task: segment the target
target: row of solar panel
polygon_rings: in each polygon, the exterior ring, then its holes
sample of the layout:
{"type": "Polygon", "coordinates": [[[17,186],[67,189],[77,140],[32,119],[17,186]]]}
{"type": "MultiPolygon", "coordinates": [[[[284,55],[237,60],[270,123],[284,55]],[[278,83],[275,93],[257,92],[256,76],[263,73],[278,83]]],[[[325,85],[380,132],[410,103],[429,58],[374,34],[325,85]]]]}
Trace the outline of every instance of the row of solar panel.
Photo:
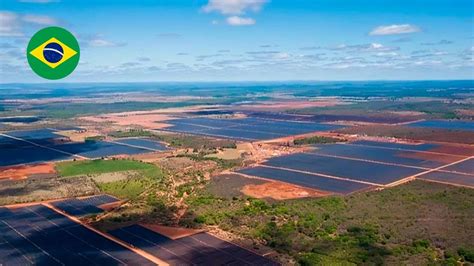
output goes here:
{"type": "Polygon", "coordinates": [[[173,240],[139,225],[134,225],[111,231],[110,234],[122,240],[148,252],[164,260],[172,265],[279,265],[274,262],[266,258],[235,245],[212,236],[206,233],[201,233],[173,240]]]}
{"type": "Polygon", "coordinates": [[[109,195],[101,195],[99,196],[95,196],[82,199],[70,199],[59,201],[53,202],[52,205],[70,215],[77,216],[82,216],[95,214],[103,212],[103,211],[99,206],[104,204],[116,202],[119,200],[109,195]]]}
{"type": "Polygon", "coordinates": [[[38,205],[14,210],[13,211],[1,209],[0,228],[1,233],[0,246],[0,265],[116,265],[120,264],[135,265],[153,265],[153,263],[124,247],[76,223],[44,206],[38,205]]]}

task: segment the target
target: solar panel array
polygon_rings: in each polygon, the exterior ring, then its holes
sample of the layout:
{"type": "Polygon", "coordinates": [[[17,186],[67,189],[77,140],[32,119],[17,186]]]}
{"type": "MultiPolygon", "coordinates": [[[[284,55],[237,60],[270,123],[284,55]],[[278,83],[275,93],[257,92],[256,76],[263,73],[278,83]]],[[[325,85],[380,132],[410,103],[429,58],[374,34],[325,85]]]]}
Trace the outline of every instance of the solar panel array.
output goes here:
{"type": "Polygon", "coordinates": [[[119,265],[155,265],[148,260],[126,248],[100,235],[56,212],[42,205],[36,205],[12,210],[0,207],[0,253],[0,265],[119,265]]]}
{"type": "MultiPolygon", "coordinates": [[[[306,152],[271,158],[260,166],[238,170],[238,173],[286,182],[306,187],[335,193],[346,194],[374,187],[387,185],[413,175],[418,175],[439,167],[462,160],[465,156],[433,152],[429,151],[436,148],[440,145],[430,144],[413,145],[409,144],[358,141],[353,143],[315,145],[315,150],[306,152]]],[[[474,185],[474,160],[470,159],[421,176],[422,179],[445,182],[455,184],[470,186],[474,185]]]]}
{"type": "Polygon", "coordinates": [[[70,199],[59,201],[53,202],[52,205],[70,215],[77,216],[82,216],[100,213],[104,211],[98,206],[105,204],[116,202],[119,200],[109,195],[101,195],[97,196],[90,197],[83,199],[70,199]]]}
{"type": "Polygon", "coordinates": [[[262,256],[256,254],[233,244],[222,240],[205,233],[201,233],[173,240],[169,238],[139,225],[134,225],[111,231],[110,234],[136,247],[140,248],[172,265],[254,265],[278,265],[278,264],[262,256]]]}
{"type": "Polygon", "coordinates": [[[0,136],[0,166],[6,166],[53,161],[71,159],[73,155],[77,155],[92,159],[123,154],[138,154],[164,150],[167,149],[161,143],[147,139],[130,139],[120,140],[116,142],[98,141],[93,141],[64,143],[55,141],[62,136],[56,134],[53,129],[37,129],[39,130],[18,131],[4,132],[5,136],[0,136]]]}
{"type": "Polygon", "coordinates": [[[228,119],[218,119],[198,117],[186,118],[166,121],[166,123],[173,125],[164,129],[169,131],[176,132],[210,136],[241,140],[259,140],[272,139],[284,137],[291,135],[296,135],[319,131],[328,131],[342,127],[337,125],[308,122],[285,121],[254,118],[228,119]]]}

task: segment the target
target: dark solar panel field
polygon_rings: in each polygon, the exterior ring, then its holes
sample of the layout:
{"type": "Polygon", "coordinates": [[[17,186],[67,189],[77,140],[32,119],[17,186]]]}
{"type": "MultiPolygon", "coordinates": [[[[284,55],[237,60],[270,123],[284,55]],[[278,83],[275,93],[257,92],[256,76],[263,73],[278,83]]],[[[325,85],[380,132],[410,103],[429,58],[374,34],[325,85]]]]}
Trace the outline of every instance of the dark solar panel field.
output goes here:
{"type": "Polygon", "coordinates": [[[391,149],[407,150],[426,151],[437,147],[440,145],[430,143],[416,144],[392,143],[394,142],[383,142],[369,141],[364,140],[360,141],[356,141],[351,143],[351,145],[363,145],[367,146],[384,148],[391,149]]]}
{"type": "Polygon", "coordinates": [[[474,179],[474,159],[471,159],[464,161],[447,167],[442,170],[445,170],[452,171],[461,173],[470,174],[474,179]]]}
{"type": "Polygon", "coordinates": [[[438,128],[442,129],[457,130],[470,131],[474,131],[474,122],[470,121],[447,120],[428,120],[426,121],[422,121],[409,124],[409,126],[414,127],[438,128]]]}
{"type": "Polygon", "coordinates": [[[474,187],[474,176],[470,175],[465,175],[461,174],[451,173],[435,171],[424,175],[422,175],[418,178],[426,180],[442,182],[451,184],[474,187]]]}
{"type": "MultiPolygon", "coordinates": [[[[316,149],[311,153],[323,155],[329,155],[334,156],[347,157],[380,162],[405,165],[408,166],[428,168],[435,168],[447,164],[444,162],[433,160],[428,160],[424,157],[416,158],[416,156],[422,152],[411,151],[395,149],[386,149],[374,146],[343,144],[326,144],[322,145],[313,145],[316,149]]],[[[458,160],[462,157],[451,155],[442,155],[445,159],[449,159],[453,162],[458,160]]]]}
{"type": "Polygon", "coordinates": [[[42,205],[36,205],[12,210],[0,207],[0,250],[0,265],[119,265],[155,265],[139,255],[120,245],[104,237],[42,205]]]}
{"type": "Polygon", "coordinates": [[[5,166],[22,164],[37,163],[49,161],[63,160],[71,158],[71,156],[66,154],[48,149],[42,148],[29,143],[1,136],[0,137],[0,166],[5,166]]]}
{"type": "Polygon", "coordinates": [[[271,179],[294,184],[305,187],[342,194],[347,194],[362,190],[371,188],[371,185],[345,180],[330,178],[315,174],[309,174],[284,170],[259,166],[260,167],[248,168],[237,171],[239,173],[271,179]]]}
{"type": "Polygon", "coordinates": [[[71,159],[75,155],[93,159],[124,154],[130,155],[163,150],[167,148],[160,143],[147,139],[127,139],[122,142],[115,143],[103,141],[91,141],[72,143],[62,143],[55,140],[62,136],[55,134],[53,129],[41,129],[37,130],[7,132],[0,136],[0,166],[8,166],[22,164],[37,163],[71,159]]]}
{"type": "Polygon", "coordinates": [[[261,140],[279,138],[291,135],[296,135],[319,131],[327,131],[340,128],[342,126],[318,123],[287,121],[269,120],[254,118],[228,119],[217,119],[198,117],[193,118],[186,118],[167,121],[166,122],[173,125],[164,129],[169,131],[176,132],[203,135],[242,140],[261,140]]]}
{"type": "Polygon", "coordinates": [[[167,150],[167,147],[163,144],[157,141],[151,139],[145,138],[129,138],[125,139],[119,139],[114,142],[130,145],[160,151],[167,150]]]}
{"type": "MultiPolygon", "coordinates": [[[[290,183],[319,190],[342,194],[346,194],[375,187],[382,187],[411,176],[416,175],[455,162],[462,160],[464,156],[429,152],[440,145],[427,143],[418,145],[364,141],[358,141],[350,143],[324,144],[314,145],[314,150],[303,153],[299,153],[270,158],[260,166],[238,170],[238,173],[290,183]]],[[[421,176],[422,179],[431,180],[436,180],[459,185],[471,186],[474,178],[474,159],[469,159],[421,176]]]]}
{"type": "Polygon", "coordinates": [[[314,154],[301,153],[285,156],[272,158],[263,164],[266,165],[291,169],[296,170],[322,174],[345,178],[353,180],[369,182],[380,185],[386,185],[399,180],[407,176],[422,172],[423,170],[398,166],[374,163],[370,162],[336,158],[322,156],[314,154]]]}
{"type": "Polygon", "coordinates": [[[110,234],[159,258],[162,259],[172,265],[279,265],[274,262],[228,242],[221,240],[206,233],[202,233],[173,240],[139,225],[134,225],[111,231],[110,234]]]}
{"type": "Polygon", "coordinates": [[[70,199],[54,202],[50,204],[70,215],[77,216],[82,216],[100,213],[104,211],[98,206],[105,204],[111,203],[119,201],[119,200],[111,196],[107,195],[102,195],[98,196],[94,196],[82,199],[70,199]]]}
{"type": "Polygon", "coordinates": [[[11,123],[31,123],[36,122],[42,119],[43,118],[38,117],[28,116],[20,116],[16,117],[0,117],[0,122],[11,123]]]}
{"type": "Polygon", "coordinates": [[[126,154],[130,155],[150,152],[150,150],[141,148],[124,145],[103,141],[87,141],[82,143],[72,143],[59,145],[55,145],[53,148],[69,153],[89,158],[90,159],[126,154]]]}

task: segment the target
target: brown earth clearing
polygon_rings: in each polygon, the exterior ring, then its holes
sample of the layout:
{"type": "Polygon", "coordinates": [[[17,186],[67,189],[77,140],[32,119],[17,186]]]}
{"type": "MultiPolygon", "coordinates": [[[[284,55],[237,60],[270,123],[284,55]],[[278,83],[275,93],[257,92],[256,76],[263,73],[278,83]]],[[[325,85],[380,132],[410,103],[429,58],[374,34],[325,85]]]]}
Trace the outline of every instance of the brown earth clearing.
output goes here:
{"type": "Polygon", "coordinates": [[[9,167],[0,167],[0,179],[24,179],[30,176],[35,175],[50,175],[56,173],[53,163],[43,163],[45,164],[29,165],[24,165],[9,167]]]}
{"type": "Polygon", "coordinates": [[[281,182],[275,182],[271,181],[263,184],[256,185],[252,184],[245,185],[241,190],[242,193],[248,196],[256,198],[270,198],[276,200],[284,200],[301,198],[312,197],[320,197],[329,195],[331,193],[320,191],[314,190],[285,183],[281,182]]]}
{"type": "Polygon", "coordinates": [[[169,238],[174,240],[185,237],[194,235],[195,234],[200,233],[205,231],[206,230],[191,229],[179,227],[172,227],[153,224],[139,224],[142,226],[150,230],[165,236],[169,238]]]}
{"type": "Polygon", "coordinates": [[[0,205],[28,202],[32,202],[55,199],[71,197],[90,195],[98,194],[100,191],[92,180],[92,179],[82,176],[70,177],[65,178],[53,177],[33,177],[21,180],[6,180],[0,181],[0,205]]]}

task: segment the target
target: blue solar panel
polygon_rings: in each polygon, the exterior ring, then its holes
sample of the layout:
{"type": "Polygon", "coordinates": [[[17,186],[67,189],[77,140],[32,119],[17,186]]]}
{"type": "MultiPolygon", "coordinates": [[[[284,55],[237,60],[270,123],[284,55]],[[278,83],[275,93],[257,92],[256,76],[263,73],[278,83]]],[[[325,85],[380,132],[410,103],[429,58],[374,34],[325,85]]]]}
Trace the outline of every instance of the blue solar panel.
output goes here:
{"type": "Polygon", "coordinates": [[[191,264],[196,265],[278,265],[277,263],[230,243],[216,238],[205,233],[201,233],[175,240],[170,239],[160,234],[138,225],[133,225],[127,227],[111,231],[111,234],[162,259],[171,264],[176,265],[187,265],[191,264]]]}
{"type": "Polygon", "coordinates": [[[247,140],[258,140],[278,138],[290,135],[296,135],[318,131],[325,131],[340,128],[341,126],[328,124],[301,122],[287,121],[269,120],[254,118],[230,119],[216,119],[200,117],[186,118],[166,121],[173,126],[164,129],[170,131],[212,136],[216,137],[236,139],[247,140]]]}
{"type": "Polygon", "coordinates": [[[252,168],[248,168],[237,171],[239,173],[280,181],[311,188],[335,193],[346,194],[361,190],[370,188],[371,186],[365,184],[344,180],[340,180],[326,177],[319,175],[314,175],[303,173],[271,168],[265,167],[256,167],[252,168]]]}
{"type": "MultiPolygon", "coordinates": [[[[2,237],[0,241],[0,265],[23,265],[28,264],[45,265],[154,265],[144,258],[114,242],[107,239],[93,232],[81,225],[75,223],[63,216],[44,206],[37,205],[13,210],[9,216],[0,220],[0,230],[2,237]],[[68,223],[63,222],[63,219],[68,219],[68,223]]],[[[0,211],[5,212],[2,207],[0,211]]]]}
{"type": "Polygon", "coordinates": [[[140,147],[157,150],[161,151],[167,149],[166,146],[159,142],[155,141],[151,139],[143,138],[129,138],[127,139],[120,139],[115,141],[115,142],[140,147]]]}

